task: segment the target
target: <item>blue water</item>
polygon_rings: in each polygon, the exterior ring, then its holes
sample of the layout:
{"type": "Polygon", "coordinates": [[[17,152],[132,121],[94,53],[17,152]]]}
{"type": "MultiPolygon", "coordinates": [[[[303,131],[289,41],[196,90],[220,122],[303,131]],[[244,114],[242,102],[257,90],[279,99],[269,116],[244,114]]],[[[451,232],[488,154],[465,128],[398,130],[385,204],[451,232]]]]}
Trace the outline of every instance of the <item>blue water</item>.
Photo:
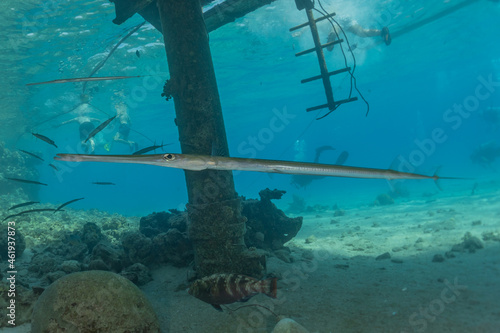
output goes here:
{"type": "MultiPolygon", "coordinates": [[[[441,166],[441,175],[474,178],[485,181],[499,177],[494,171],[472,163],[469,156],[481,143],[499,140],[499,132],[481,118],[480,112],[489,106],[500,106],[500,85],[480,89],[484,96],[480,101],[476,96],[482,80],[500,82],[499,4],[485,0],[479,0],[456,12],[395,38],[390,46],[379,43],[379,38],[364,39],[348,34],[351,42],[360,46],[354,51],[357,61],[356,74],[358,87],[370,104],[370,113],[365,117],[366,107],[362,100],[343,106],[323,120],[314,120],[326,111],[306,112],[306,108],[325,103],[324,91],[320,81],[301,85],[300,80],[320,73],[315,54],[295,57],[296,52],[312,47],[310,32],[304,29],[293,35],[288,29],[305,21],[305,13],[297,11],[292,1],[279,0],[209,34],[210,43],[222,104],[231,156],[291,160],[298,159],[293,145],[300,139],[305,147],[301,160],[312,161],[316,147],[332,145],[337,150],[323,153],[321,163],[334,163],[339,153],[345,149],[350,154],[347,165],[388,169],[398,157],[413,162],[414,172],[431,174],[441,166]],[[448,109],[464,102],[472,111],[464,116],[449,113],[448,109]],[[286,121],[276,122],[277,114],[288,114],[286,121]],[[252,146],[251,137],[257,138],[257,146],[252,146]],[[271,130],[273,124],[279,124],[279,130],[271,130]]],[[[10,53],[15,60],[3,59],[2,68],[13,80],[8,95],[19,103],[6,105],[3,111],[8,119],[2,137],[10,149],[19,148],[40,153],[48,160],[58,152],[80,152],[78,124],[55,127],[75,115],[68,112],[79,103],[80,83],[59,84],[25,87],[25,83],[87,76],[125,33],[125,29],[141,23],[142,19],[136,15],[121,26],[113,25],[114,9],[111,3],[97,1],[47,1],[48,11],[21,1],[22,15],[7,14],[10,53]],[[32,137],[30,131],[47,135],[59,145],[58,149],[32,137]]],[[[129,215],[143,215],[172,208],[183,209],[187,199],[183,171],[150,166],[117,164],[71,163],[57,162],[60,171],[56,172],[45,163],[38,166],[41,181],[50,185],[40,189],[39,195],[42,202],[60,203],[75,198],[86,197],[70,207],[77,209],[97,209],[129,215]],[[93,181],[114,182],[116,186],[92,186],[93,181]]],[[[171,143],[164,151],[180,152],[173,101],[166,102],[160,95],[164,81],[169,77],[161,34],[149,25],[145,25],[118,49],[96,76],[156,74],[152,77],[89,84],[88,88],[93,90],[91,104],[101,110],[92,115],[105,120],[115,114],[116,103],[127,103],[133,131],[129,137],[142,148],[157,143],[171,143]]],[[[235,173],[236,190],[241,195],[255,199],[259,190],[267,187],[283,189],[288,192],[280,204],[285,207],[295,193],[307,198],[308,202],[342,206],[367,204],[378,194],[389,190],[388,182],[381,180],[326,179],[314,182],[303,190],[290,185],[291,176],[250,173],[235,173]]],[[[395,1],[322,1],[328,10],[352,17],[365,27],[378,28],[385,24],[393,33],[463,1],[427,1],[408,2],[395,1]]],[[[108,153],[102,146],[113,141],[118,126],[113,124],[98,135],[101,144],[95,153],[129,154],[131,149],[116,142],[108,153]]],[[[443,181],[443,196],[469,192],[475,180],[443,181]]],[[[336,99],[347,98],[350,80],[341,74],[331,79],[336,99]]],[[[407,181],[403,184],[416,196],[424,192],[438,191],[432,181],[407,181]]],[[[337,49],[325,53],[329,70],[345,67],[343,59],[337,49]]],[[[318,25],[324,42],[330,29],[326,21],[318,25]]]]}

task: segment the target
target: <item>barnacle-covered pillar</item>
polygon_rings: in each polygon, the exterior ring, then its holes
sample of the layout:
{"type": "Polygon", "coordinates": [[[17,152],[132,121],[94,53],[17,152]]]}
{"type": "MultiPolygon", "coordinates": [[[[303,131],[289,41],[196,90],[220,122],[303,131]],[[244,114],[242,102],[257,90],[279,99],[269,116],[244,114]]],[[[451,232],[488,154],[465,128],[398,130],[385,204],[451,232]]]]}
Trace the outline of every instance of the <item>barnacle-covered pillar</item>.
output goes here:
{"type": "MultiPolygon", "coordinates": [[[[195,154],[210,155],[214,153],[227,156],[228,148],[217,84],[210,51],[207,32],[204,22],[200,0],[158,0],[158,7],[160,15],[170,75],[170,79],[165,87],[165,93],[173,97],[176,113],[176,122],[178,127],[182,152],[186,154],[195,154]]],[[[256,251],[249,251],[244,244],[245,219],[241,214],[240,200],[235,192],[232,171],[185,171],[189,201],[188,208],[189,224],[189,236],[193,243],[195,251],[195,264],[198,277],[218,273],[241,273],[253,276],[260,276],[265,269],[265,257],[256,251]]]]}

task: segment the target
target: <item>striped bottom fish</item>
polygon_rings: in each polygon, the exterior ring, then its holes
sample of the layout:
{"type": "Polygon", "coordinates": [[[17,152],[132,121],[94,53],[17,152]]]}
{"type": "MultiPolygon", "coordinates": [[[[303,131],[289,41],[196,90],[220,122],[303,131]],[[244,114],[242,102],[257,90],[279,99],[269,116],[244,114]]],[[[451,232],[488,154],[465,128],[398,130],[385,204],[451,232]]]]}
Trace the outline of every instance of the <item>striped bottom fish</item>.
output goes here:
{"type": "Polygon", "coordinates": [[[258,280],[248,276],[235,274],[214,274],[195,281],[189,289],[189,294],[211,305],[219,311],[222,311],[221,304],[230,304],[238,301],[242,302],[246,301],[256,294],[262,293],[272,298],[276,298],[277,288],[277,279],[273,278],[262,280],[258,280]]]}

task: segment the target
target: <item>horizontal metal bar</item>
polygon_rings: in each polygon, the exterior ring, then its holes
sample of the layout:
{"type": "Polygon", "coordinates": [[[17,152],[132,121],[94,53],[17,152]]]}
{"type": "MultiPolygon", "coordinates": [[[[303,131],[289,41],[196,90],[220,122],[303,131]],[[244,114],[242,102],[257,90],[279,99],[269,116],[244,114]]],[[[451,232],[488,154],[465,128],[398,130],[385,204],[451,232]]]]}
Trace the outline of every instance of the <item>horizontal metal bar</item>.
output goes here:
{"type": "MultiPolygon", "coordinates": [[[[341,39],[339,40],[338,40],[324,44],[320,47],[324,48],[329,46],[342,43],[345,40],[341,39]]],[[[314,48],[310,48],[312,49],[305,50],[295,54],[296,57],[313,52],[317,49],[314,48]]]]}
{"type": "MultiPolygon", "coordinates": [[[[309,25],[309,22],[307,22],[302,24],[301,24],[297,26],[293,27],[288,30],[291,32],[300,29],[309,25]]],[[[336,15],[336,13],[331,13],[331,14],[324,16],[315,20],[315,22],[319,22],[325,19],[332,17],[336,15]]]]}
{"type": "Polygon", "coordinates": [[[329,104],[325,104],[313,107],[306,109],[307,112],[309,112],[325,108],[329,108],[333,109],[335,107],[339,106],[339,105],[351,102],[358,100],[358,98],[356,97],[352,97],[352,98],[341,100],[335,102],[334,105],[330,106],[329,104]]]}
{"type": "MultiPolygon", "coordinates": [[[[330,76],[334,75],[339,74],[350,71],[352,69],[349,67],[330,72],[326,75],[330,76]]],[[[316,76],[301,80],[301,83],[305,83],[320,79],[322,78],[322,75],[317,75],[319,76],[316,76]]]]}

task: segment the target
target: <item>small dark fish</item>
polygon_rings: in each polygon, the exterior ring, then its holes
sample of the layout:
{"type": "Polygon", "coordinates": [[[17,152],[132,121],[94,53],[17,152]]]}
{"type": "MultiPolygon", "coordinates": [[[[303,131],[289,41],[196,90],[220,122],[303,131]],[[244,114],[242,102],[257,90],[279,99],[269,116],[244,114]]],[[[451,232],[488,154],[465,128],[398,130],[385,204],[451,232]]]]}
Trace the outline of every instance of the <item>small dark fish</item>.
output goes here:
{"type": "Polygon", "coordinates": [[[42,212],[55,211],[55,209],[51,208],[43,208],[41,209],[34,209],[23,211],[17,214],[18,215],[26,214],[27,213],[42,212]]]}
{"type": "Polygon", "coordinates": [[[38,159],[42,161],[43,161],[45,160],[41,157],[33,153],[20,149],[17,149],[20,151],[26,154],[38,159]]]}
{"type": "Polygon", "coordinates": [[[56,166],[51,163],[51,164],[48,165],[54,169],[54,170],[59,171],[59,170],[56,166]]]}
{"type": "Polygon", "coordinates": [[[262,293],[272,298],[276,298],[277,288],[277,279],[273,278],[262,280],[258,280],[244,275],[232,274],[215,274],[195,281],[189,289],[189,294],[211,305],[219,311],[222,311],[221,304],[230,304],[238,301],[245,302],[253,296],[257,294],[262,293]]]}
{"type": "Polygon", "coordinates": [[[43,135],[35,133],[32,133],[32,135],[42,140],[43,141],[47,142],[47,143],[52,145],[56,147],[57,148],[58,148],[54,141],[47,137],[43,135]]]}
{"type": "Polygon", "coordinates": [[[96,81],[115,80],[122,79],[135,78],[144,77],[140,75],[141,76],[120,76],[98,77],[91,77],[79,78],[61,79],[42,82],[34,83],[29,83],[25,85],[28,86],[47,84],[60,83],[79,82],[96,81]]]}
{"type": "Polygon", "coordinates": [[[47,184],[36,181],[20,179],[16,178],[4,177],[7,179],[14,181],[26,183],[30,184],[41,185],[47,186],[47,184]]]}
{"type": "Polygon", "coordinates": [[[108,124],[116,118],[116,115],[102,123],[92,131],[84,142],[86,143],[89,139],[93,137],[98,133],[104,129],[108,124]]]}
{"type": "Polygon", "coordinates": [[[139,50],[136,50],[136,55],[139,59],[140,58],[140,54],[139,50]]]}
{"type": "Polygon", "coordinates": [[[115,183],[109,182],[92,182],[92,184],[99,185],[116,185],[115,183]]]}
{"type": "Polygon", "coordinates": [[[61,210],[61,208],[65,207],[65,206],[77,201],[84,199],[85,198],[77,198],[79,199],[74,199],[62,204],[58,208],[54,210],[54,213],[61,210]]]}
{"type": "Polygon", "coordinates": [[[19,216],[24,214],[38,212],[55,211],[55,209],[31,209],[33,210],[28,210],[20,212],[16,214],[10,215],[4,218],[2,221],[4,221],[12,217],[19,216]]]}
{"type": "Polygon", "coordinates": [[[335,163],[335,165],[343,165],[346,161],[349,156],[349,153],[347,151],[343,151],[338,157],[335,163]]]}
{"type": "Polygon", "coordinates": [[[144,154],[151,151],[162,148],[165,146],[169,145],[171,144],[163,144],[161,145],[155,145],[144,148],[137,151],[132,154],[133,155],[139,155],[144,154]]]}
{"type": "Polygon", "coordinates": [[[40,202],[30,201],[28,202],[27,202],[15,205],[8,209],[9,210],[15,209],[17,208],[26,206],[38,203],[40,202]]]}

